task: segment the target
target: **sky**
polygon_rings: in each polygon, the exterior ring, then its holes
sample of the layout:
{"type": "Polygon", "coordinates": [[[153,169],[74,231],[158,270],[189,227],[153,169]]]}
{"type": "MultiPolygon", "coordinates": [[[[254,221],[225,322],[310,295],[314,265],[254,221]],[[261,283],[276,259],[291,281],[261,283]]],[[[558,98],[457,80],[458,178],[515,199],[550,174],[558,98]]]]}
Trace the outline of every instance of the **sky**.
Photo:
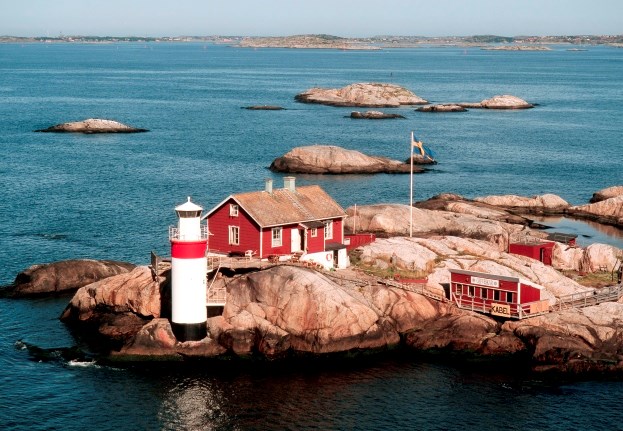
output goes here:
{"type": "Polygon", "coordinates": [[[445,36],[464,36],[480,34],[491,34],[505,36],[534,35],[623,35],[623,0],[341,0],[53,0],[0,0],[0,35],[23,36],[93,35],[102,36],[168,36],[195,35],[282,36],[304,34],[327,34],[345,37],[365,37],[379,35],[445,36]]]}

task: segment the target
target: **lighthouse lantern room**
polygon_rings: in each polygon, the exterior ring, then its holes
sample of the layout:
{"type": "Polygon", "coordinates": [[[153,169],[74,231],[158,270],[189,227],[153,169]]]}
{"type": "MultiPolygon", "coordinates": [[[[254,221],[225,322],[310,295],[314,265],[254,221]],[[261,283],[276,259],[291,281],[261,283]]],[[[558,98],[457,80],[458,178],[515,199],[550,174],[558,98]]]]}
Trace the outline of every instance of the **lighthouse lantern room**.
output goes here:
{"type": "Polygon", "coordinates": [[[189,196],[188,201],[175,208],[178,219],[178,226],[169,228],[169,237],[171,244],[171,300],[172,304],[171,317],[172,330],[179,341],[194,341],[204,339],[207,334],[206,282],[207,268],[207,260],[206,255],[208,235],[207,226],[201,224],[201,216],[202,208],[191,201],[189,196]]]}

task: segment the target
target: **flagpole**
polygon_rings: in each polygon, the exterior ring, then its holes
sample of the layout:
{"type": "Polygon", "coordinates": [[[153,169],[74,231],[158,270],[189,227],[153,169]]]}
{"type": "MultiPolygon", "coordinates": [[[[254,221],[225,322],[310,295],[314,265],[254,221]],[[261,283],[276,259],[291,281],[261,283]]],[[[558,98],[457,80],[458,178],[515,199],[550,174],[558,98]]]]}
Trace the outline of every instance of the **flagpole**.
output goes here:
{"type": "Polygon", "coordinates": [[[413,223],[413,152],[414,134],[412,130],[411,134],[410,155],[410,214],[409,233],[409,237],[412,237],[413,223]]]}

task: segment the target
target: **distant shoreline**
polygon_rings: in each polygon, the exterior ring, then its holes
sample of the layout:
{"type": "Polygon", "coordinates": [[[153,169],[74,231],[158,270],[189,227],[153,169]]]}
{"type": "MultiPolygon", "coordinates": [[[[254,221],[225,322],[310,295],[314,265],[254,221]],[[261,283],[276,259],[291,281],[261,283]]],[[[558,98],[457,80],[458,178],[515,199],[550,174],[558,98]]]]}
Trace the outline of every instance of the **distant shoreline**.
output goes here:
{"type": "Polygon", "coordinates": [[[398,48],[410,48],[426,46],[494,47],[501,50],[516,50],[520,46],[539,50],[545,45],[581,45],[592,46],[599,45],[619,47],[623,46],[623,35],[580,35],[558,36],[516,36],[510,37],[490,35],[429,37],[421,36],[396,36],[388,35],[358,38],[346,38],[329,35],[320,34],[316,35],[304,35],[269,37],[247,36],[172,36],[152,37],[130,36],[70,36],[60,35],[56,37],[41,36],[37,37],[0,36],[0,43],[93,43],[98,44],[121,43],[186,43],[191,42],[223,44],[239,47],[254,48],[330,49],[353,50],[372,50],[398,48]]]}

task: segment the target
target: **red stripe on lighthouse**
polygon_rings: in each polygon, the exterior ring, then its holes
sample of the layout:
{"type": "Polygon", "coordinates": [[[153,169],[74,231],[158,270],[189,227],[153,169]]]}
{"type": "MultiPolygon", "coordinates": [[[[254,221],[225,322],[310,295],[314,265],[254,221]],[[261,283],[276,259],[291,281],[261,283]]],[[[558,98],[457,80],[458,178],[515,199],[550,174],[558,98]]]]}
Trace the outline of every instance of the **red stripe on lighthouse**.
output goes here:
{"type": "Polygon", "coordinates": [[[172,258],[191,259],[201,258],[205,256],[206,251],[207,247],[207,241],[171,241],[171,254],[172,258]]]}

